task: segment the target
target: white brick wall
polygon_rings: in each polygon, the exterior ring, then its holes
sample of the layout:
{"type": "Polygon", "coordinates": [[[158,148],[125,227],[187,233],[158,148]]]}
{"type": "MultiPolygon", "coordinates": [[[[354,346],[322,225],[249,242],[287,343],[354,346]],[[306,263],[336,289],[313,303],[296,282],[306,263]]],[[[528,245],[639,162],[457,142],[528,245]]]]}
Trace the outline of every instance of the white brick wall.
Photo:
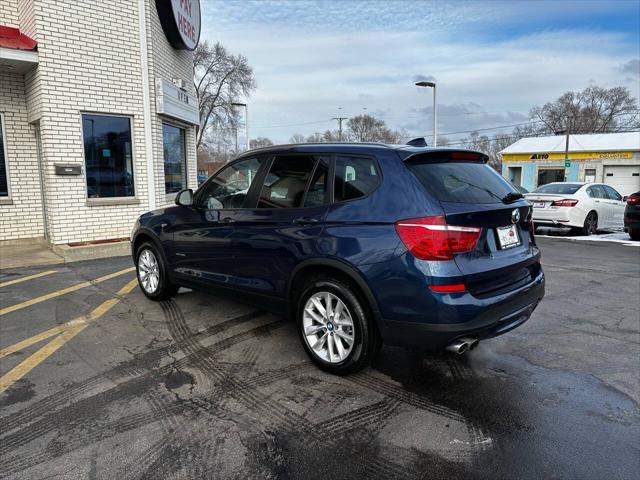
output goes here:
{"type": "MultiPolygon", "coordinates": [[[[185,86],[189,93],[196,94],[193,85],[193,52],[173,49],[166,38],[158,17],[154,0],[147,1],[147,24],[149,43],[150,89],[152,93],[152,109],[153,151],[154,158],[163,159],[162,128],[162,118],[156,114],[155,93],[155,78],[161,78],[170,81],[175,78],[182,78],[185,82],[185,86]]],[[[197,166],[195,140],[195,129],[179,122],[165,119],[171,123],[186,128],[186,135],[188,172],[187,186],[195,190],[197,186],[197,166]]],[[[156,193],[158,206],[174,202],[175,194],[165,195],[164,166],[162,160],[156,163],[156,193]]]]}
{"type": "Polygon", "coordinates": [[[19,16],[19,1],[23,0],[0,0],[0,25],[13,27],[18,29],[20,25],[19,16]]]}
{"type": "Polygon", "coordinates": [[[0,73],[0,113],[4,114],[5,131],[6,159],[12,203],[8,204],[0,196],[0,240],[41,237],[43,233],[43,226],[39,180],[38,162],[34,129],[27,121],[27,109],[24,94],[24,83],[22,75],[14,74],[0,73]]]}
{"type": "MultiPolygon", "coordinates": [[[[2,0],[0,24],[19,26],[25,33],[38,40],[39,66],[19,79],[22,86],[22,121],[29,129],[27,121],[40,123],[48,228],[51,242],[56,244],[124,237],[128,236],[135,219],[148,208],[147,174],[143,107],[141,57],[138,27],[138,2],[134,0],[97,1],[93,0],[2,0]],[[131,118],[133,142],[135,202],[108,206],[98,206],[87,201],[85,176],[55,176],[54,163],[84,165],[81,116],[83,112],[123,115],[131,118]]],[[[149,65],[152,147],[155,170],[156,202],[159,207],[174,200],[165,194],[162,137],[162,119],[157,115],[154,96],[156,76],[168,79],[183,78],[192,91],[192,52],[175,51],[167,42],[158,19],[154,0],[145,0],[149,65]]],[[[39,226],[28,218],[5,214],[10,209],[0,205],[4,232],[18,229],[21,224],[30,238],[42,234],[42,217],[39,226]]],[[[195,129],[184,124],[187,129],[187,139],[189,186],[196,187],[195,129]]],[[[16,238],[16,234],[8,233],[6,238],[16,238]]],[[[11,172],[13,185],[17,174],[11,172]]],[[[30,149],[36,147],[32,140],[30,149]]],[[[3,81],[0,90],[6,88],[3,81]]]]}

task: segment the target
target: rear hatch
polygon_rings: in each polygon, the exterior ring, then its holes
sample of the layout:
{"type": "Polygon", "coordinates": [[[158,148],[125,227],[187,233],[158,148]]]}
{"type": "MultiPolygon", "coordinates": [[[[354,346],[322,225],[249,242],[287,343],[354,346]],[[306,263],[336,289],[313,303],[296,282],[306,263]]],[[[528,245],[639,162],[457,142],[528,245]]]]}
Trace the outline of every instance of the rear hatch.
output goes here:
{"type": "Polygon", "coordinates": [[[539,256],[532,230],[530,205],[514,187],[486,164],[484,155],[472,152],[443,151],[419,154],[408,157],[404,162],[420,181],[427,191],[440,202],[448,225],[467,227],[481,227],[479,238],[473,250],[455,255],[454,259],[461,273],[468,291],[478,298],[484,298],[512,291],[531,282],[540,273],[539,256]]]}

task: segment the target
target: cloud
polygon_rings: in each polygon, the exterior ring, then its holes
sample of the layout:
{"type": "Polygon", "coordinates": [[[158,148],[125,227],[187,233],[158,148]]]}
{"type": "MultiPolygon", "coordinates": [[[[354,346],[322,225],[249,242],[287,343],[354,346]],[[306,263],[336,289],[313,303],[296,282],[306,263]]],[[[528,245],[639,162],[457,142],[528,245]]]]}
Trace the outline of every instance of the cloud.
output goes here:
{"type": "Polygon", "coordinates": [[[640,59],[636,58],[622,64],[618,67],[620,72],[628,76],[625,78],[630,81],[637,80],[640,75],[640,59]]]}

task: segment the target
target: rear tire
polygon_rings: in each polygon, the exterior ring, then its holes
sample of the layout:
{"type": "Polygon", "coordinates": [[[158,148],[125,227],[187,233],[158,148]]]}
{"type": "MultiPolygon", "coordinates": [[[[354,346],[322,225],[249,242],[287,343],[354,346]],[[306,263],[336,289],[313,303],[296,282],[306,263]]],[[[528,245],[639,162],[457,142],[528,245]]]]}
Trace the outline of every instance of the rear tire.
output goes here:
{"type": "Polygon", "coordinates": [[[596,211],[590,211],[587,215],[585,219],[583,227],[581,229],[581,234],[588,236],[597,234],[598,222],[598,217],[596,211]]]}
{"type": "Polygon", "coordinates": [[[373,321],[367,319],[365,306],[348,283],[324,275],[308,281],[299,298],[296,314],[296,321],[301,342],[313,362],[324,371],[338,375],[343,375],[355,372],[368,366],[381,347],[381,342],[373,321]],[[352,339],[350,344],[348,338],[352,339]]]}
{"type": "Polygon", "coordinates": [[[630,239],[636,241],[640,241],[640,229],[630,229],[629,232],[630,239]]]}
{"type": "Polygon", "coordinates": [[[168,269],[156,246],[149,242],[144,242],[138,249],[136,255],[136,269],[138,282],[141,290],[149,299],[156,301],[161,301],[165,300],[174,297],[180,287],[172,283],[167,274],[168,269]]]}

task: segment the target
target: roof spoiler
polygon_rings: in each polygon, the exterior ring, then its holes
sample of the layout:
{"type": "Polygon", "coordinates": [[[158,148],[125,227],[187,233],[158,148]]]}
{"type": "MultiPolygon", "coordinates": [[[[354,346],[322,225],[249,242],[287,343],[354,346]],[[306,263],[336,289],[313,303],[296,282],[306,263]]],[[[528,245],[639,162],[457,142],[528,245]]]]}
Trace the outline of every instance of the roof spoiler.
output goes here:
{"type": "Polygon", "coordinates": [[[489,159],[487,155],[481,152],[469,150],[441,149],[443,150],[435,150],[424,152],[409,153],[403,160],[404,162],[419,163],[446,163],[450,162],[475,163],[487,163],[489,159]]]}
{"type": "Polygon", "coordinates": [[[407,142],[406,145],[408,145],[418,147],[427,147],[428,145],[424,137],[417,137],[407,142]]]}

